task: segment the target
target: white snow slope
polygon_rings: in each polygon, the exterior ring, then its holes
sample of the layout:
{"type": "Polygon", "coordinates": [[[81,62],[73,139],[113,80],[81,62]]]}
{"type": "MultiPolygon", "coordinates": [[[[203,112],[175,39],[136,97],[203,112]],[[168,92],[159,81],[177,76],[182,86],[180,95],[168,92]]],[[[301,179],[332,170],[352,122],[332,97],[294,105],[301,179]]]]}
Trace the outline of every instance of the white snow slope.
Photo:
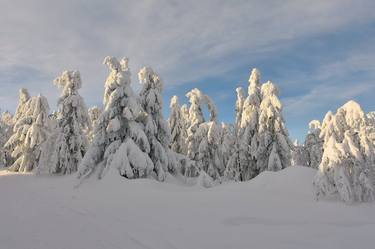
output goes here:
{"type": "Polygon", "coordinates": [[[161,183],[148,179],[127,180],[115,174],[108,175],[101,181],[88,180],[78,188],[73,187],[75,181],[72,176],[56,177],[46,177],[16,174],[0,170],[0,249],[71,249],[154,248],[158,249],[181,248],[201,249],[206,248],[275,248],[279,249],[306,248],[372,248],[375,244],[375,203],[348,205],[336,200],[314,201],[311,181],[316,171],[306,167],[291,167],[279,172],[265,172],[249,182],[226,184],[209,189],[183,186],[173,183],[161,183]]]}

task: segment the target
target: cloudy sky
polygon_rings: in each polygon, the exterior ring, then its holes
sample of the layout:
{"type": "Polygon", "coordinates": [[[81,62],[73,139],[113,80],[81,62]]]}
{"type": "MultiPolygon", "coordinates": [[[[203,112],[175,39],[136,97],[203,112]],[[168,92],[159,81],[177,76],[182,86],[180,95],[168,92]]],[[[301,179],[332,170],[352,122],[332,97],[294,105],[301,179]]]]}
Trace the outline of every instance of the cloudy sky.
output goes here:
{"type": "Polygon", "coordinates": [[[105,56],[129,57],[134,80],[134,88],[140,88],[136,76],[138,70],[145,65],[153,67],[161,76],[165,83],[165,114],[168,115],[168,103],[171,96],[177,94],[182,102],[186,102],[185,93],[196,86],[212,97],[219,107],[221,120],[231,122],[234,116],[235,88],[239,86],[247,87],[247,82],[251,68],[256,67],[260,69],[263,81],[271,80],[279,86],[284,107],[284,115],[292,138],[302,138],[311,119],[321,119],[327,110],[335,110],[349,99],[356,99],[366,111],[375,110],[375,1],[347,0],[284,1],[276,0],[242,1],[238,0],[226,1],[202,0],[191,1],[161,0],[156,1],[76,0],[55,1],[51,0],[0,0],[0,108],[13,111],[17,104],[19,87],[27,87],[32,95],[41,93],[49,98],[51,108],[56,108],[55,104],[59,91],[52,83],[53,79],[65,69],[80,69],[84,86],[81,92],[88,105],[101,105],[104,81],[109,70],[101,63],[105,56]]]}

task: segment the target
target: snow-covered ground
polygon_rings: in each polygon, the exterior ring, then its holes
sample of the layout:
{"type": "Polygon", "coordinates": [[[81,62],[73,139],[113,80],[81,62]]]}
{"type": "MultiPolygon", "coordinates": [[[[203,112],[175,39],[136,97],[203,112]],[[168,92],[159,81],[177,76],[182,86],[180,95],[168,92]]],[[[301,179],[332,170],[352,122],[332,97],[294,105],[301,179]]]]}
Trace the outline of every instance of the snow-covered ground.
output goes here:
{"type": "Polygon", "coordinates": [[[249,182],[224,184],[210,189],[195,186],[189,187],[173,183],[161,183],[148,179],[130,180],[119,177],[117,173],[110,174],[101,181],[89,180],[77,188],[72,187],[76,184],[74,177],[46,177],[16,174],[0,171],[0,249],[70,249],[153,248],[167,249],[172,248],[279,248],[326,248],[371,248],[375,243],[375,204],[362,204],[348,205],[335,200],[315,201],[312,192],[312,179],[316,170],[303,167],[291,167],[279,172],[265,172],[249,182]]]}

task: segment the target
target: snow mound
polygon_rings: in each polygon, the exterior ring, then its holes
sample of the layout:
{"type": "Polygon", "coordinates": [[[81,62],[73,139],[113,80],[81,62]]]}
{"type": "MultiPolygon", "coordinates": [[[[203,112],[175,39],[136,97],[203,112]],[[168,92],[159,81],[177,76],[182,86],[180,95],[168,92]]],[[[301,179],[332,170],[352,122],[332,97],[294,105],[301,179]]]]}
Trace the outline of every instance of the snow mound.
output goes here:
{"type": "Polygon", "coordinates": [[[213,188],[190,187],[171,181],[163,183],[147,179],[128,180],[111,171],[101,180],[88,180],[77,188],[74,187],[75,176],[50,177],[10,173],[0,170],[0,189],[2,189],[0,211],[0,248],[24,249],[35,248],[41,249],[106,248],[161,248],[165,249],[174,248],[289,248],[356,248],[360,245],[369,248],[374,244],[373,232],[375,228],[374,204],[346,205],[340,202],[314,201],[312,194],[312,181],[315,171],[309,168],[295,166],[276,172],[264,172],[249,182],[224,184],[213,188]]]}

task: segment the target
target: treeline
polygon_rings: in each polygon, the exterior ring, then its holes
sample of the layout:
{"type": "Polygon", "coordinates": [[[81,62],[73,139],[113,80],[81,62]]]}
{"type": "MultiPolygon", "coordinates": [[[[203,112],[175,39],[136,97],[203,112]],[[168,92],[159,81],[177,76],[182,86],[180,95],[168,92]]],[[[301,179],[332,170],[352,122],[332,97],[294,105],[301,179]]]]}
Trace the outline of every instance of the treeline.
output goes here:
{"type": "Polygon", "coordinates": [[[139,70],[138,77],[142,87],[140,93],[135,93],[131,86],[131,74],[127,58],[106,57],[103,63],[109,67],[109,74],[104,85],[103,107],[92,107],[88,109],[79,93],[82,83],[79,71],[66,71],[54,80],[54,84],[63,91],[57,101],[58,111],[50,113],[49,106],[46,98],[40,95],[31,97],[26,89],[21,89],[18,107],[14,115],[4,111],[0,125],[0,155],[3,166],[12,171],[62,175],[76,173],[79,179],[83,180],[88,177],[103,178],[108,171],[115,170],[120,175],[130,179],[139,178],[153,178],[163,182],[168,177],[175,177],[186,180],[195,179],[204,186],[210,187],[225,181],[248,181],[264,171],[277,171],[293,165],[301,165],[319,169],[314,181],[316,198],[337,193],[346,202],[373,200],[375,195],[375,155],[374,151],[375,137],[375,116],[372,112],[366,115],[358,104],[352,100],[337,110],[336,114],[328,112],[322,123],[315,120],[310,123],[310,130],[303,145],[294,144],[290,141],[283,117],[278,88],[270,81],[261,84],[260,71],[253,69],[250,76],[247,92],[240,88],[236,89],[235,119],[233,124],[218,123],[218,112],[212,98],[195,88],[186,94],[190,104],[180,106],[177,96],[172,97],[170,104],[170,116],[167,121],[162,115],[163,102],[162,97],[163,83],[160,77],[153,69],[146,67],[139,70]],[[203,110],[206,106],[209,112],[209,117],[204,117],[203,110]]]}

